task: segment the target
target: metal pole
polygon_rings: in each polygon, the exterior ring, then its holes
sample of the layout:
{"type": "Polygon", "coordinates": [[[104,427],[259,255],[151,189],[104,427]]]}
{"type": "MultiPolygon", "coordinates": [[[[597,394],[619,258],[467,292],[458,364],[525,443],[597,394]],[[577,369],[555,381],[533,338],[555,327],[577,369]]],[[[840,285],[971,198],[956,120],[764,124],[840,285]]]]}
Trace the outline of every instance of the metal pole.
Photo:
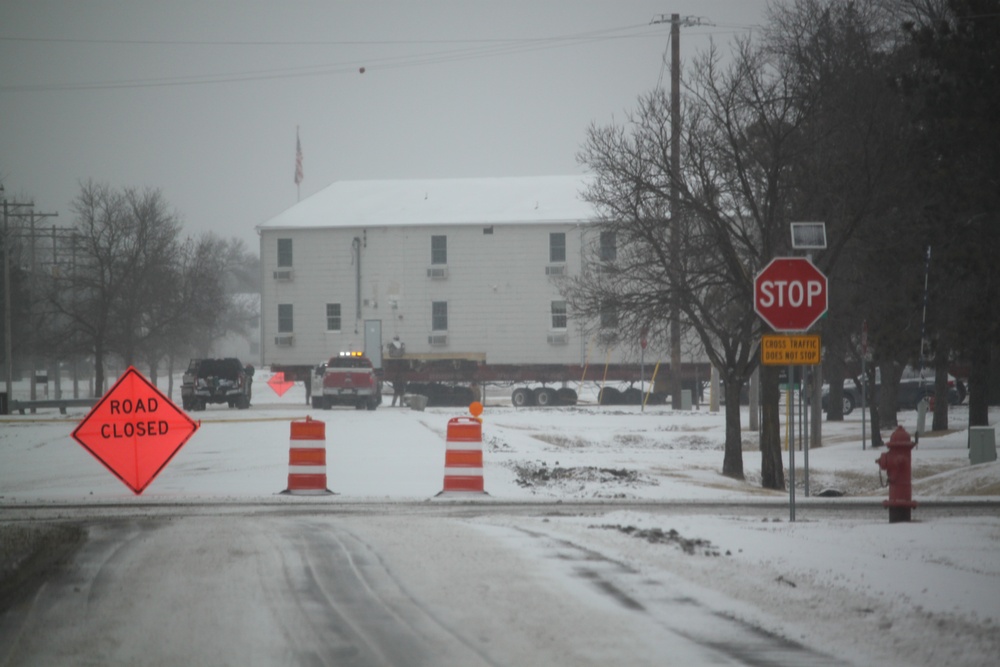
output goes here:
{"type": "Polygon", "coordinates": [[[868,384],[867,381],[866,365],[867,351],[867,337],[868,329],[866,320],[864,320],[862,330],[861,390],[860,394],[861,402],[862,430],[862,445],[863,451],[866,450],[867,432],[867,422],[866,418],[867,400],[866,401],[868,384]]]}
{"type": "Polygon", "coordinates": [[[794,367],[789,364],[788,371],[788,387],[787,400],[789,408],[789,495],[790,521],[795,522],[795,459],[794,404],[793,398],[794,394],[793,371],[794,367]]]}
{"type": "MultiPolygon", "coordinates": [[[[809,423],[809,412],[807,406],[807,401],[803,399],[803,393],[806,389],[804,381],[800,387],[800,399],[799,403],[802,408],[802,438],[804,458],[804,493],[805,497],[809,497],[810,493],[809,486],[809,446],[810,442],[809,423]]],[[[805,367],[803,367],[803,377],[805,374],[805,367]]]]}
{"type": "Polygon", "coordinates": [[[10,237],[8,223],[8,202],[5,196],[3,202],[3,266],[4,288],[4,348],[6,373],[5,384],[6,393],[8,402],[12,400],[12,334],[11,319],[12,315],[11,306],[10,272],[9,263],[9,253],[10,237]]]}

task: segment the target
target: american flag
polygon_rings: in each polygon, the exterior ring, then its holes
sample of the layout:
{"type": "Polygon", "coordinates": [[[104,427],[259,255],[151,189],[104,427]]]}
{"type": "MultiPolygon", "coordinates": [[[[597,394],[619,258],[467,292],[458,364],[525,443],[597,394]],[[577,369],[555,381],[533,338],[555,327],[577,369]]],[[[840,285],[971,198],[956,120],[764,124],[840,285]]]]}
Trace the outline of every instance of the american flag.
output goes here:
{"type": "Polygon", "coordinates": [[[294,182],[297,186],[303,181],[303,159],[300,139],[299,138],[299,132],[297,126],[296,135],[296,158],[294,182]]]}

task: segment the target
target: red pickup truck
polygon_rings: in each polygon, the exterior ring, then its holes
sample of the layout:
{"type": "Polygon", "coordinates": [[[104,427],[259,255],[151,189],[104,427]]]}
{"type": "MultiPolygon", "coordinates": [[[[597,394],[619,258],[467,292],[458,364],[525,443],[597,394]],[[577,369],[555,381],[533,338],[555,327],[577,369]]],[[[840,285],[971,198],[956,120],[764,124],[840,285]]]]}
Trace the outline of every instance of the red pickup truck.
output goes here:
{"type": "Polygon", "coordinates": [[[347,352],[331,358],[325,363],[316,368],[312,380],[311,394],[313,407],[319,409],[329,409],[335,405],[353,405],[358,409],[374,410],[382,402],[381,387],[381,380],[376,373],[370,360],[359,352],[347,352]]]}

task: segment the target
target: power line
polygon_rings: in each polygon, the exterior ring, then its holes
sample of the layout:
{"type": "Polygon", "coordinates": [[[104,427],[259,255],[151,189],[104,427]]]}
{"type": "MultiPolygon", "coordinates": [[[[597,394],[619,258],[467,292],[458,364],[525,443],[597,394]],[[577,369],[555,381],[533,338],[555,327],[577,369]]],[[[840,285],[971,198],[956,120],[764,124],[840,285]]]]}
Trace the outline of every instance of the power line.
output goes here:
{"type": "Polygon", "coordinates": [[[24,92],[171,87],[296,78],[352,73],[362,65],[367,69],[398,69],[520,54],[560,48],[572,47],[605,41],[659,36],[660,32],[637,32],[646,29],[649,25],[635,25],[566,35],[535,38],[472,40],[433,40],[297,42],[243,42],[143,40],[99,40],[68,38],[20,38],[0,37],[0,40],[31,41],[67,41],[72,43],[147,44],[179,46],[198,45],[236,45],[240,46],[333,44],[372,45],[405,44],[476,44],[470,47],[379,58],[369,58],[329,64],[255,71],[189,75],[148,79],[134,79],[54,84],[29,84],[0,86],[0,92],[24,92]]]}
{"type": "Polygon", "coordinates": [[[73,38],[8,36],[0,35],[0,41],[51,43],[122,45],[189,46],[360,46],[443,44],[460,44],[549,42],[554,40],[569,39],[628,31],[647,26],[639,24],[590,31],[573,35],[539,37],[497,38],[423,39],[388,40],[184,40],[73,38]]]}

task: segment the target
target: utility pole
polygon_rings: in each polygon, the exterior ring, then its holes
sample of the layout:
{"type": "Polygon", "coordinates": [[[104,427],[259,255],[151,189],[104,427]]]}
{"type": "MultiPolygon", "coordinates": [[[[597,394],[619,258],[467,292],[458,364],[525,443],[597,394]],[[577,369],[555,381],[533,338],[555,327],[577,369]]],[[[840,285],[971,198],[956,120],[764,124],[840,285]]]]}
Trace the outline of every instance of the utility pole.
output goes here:
{"type": "Polygon", "coordinates": [[[672,14],[668,17],[664,14],[654,18],[650,24],[671,23],[670,39],[671,45],[671,139],[670,143],[671,157],[670,215],[671,225],[669,254],[671,265],[671,318],[670,323],[671,393],[673,409],[681,409],[681,359],[680,287],[681,275],[681,216],[679,212],[680,150],[681,119],[680,108],[680,26],[702,25],[702,19],[698,17],[687,17],[681,18],[679,14],[672,14]]]}
{"type": "MultiPolygon", "coordinates": [[[[29,217],[32,222],[32,238],[34,234],[34,220],[49,217],[55,217],[59,214],[34,213],[34,202],[21,203],[17,202],[9,202],[4,195],[4,188],[0,183],[0,195],[3,199],[3,227],[2,231],[3,251],[4,311],[4,348],[5,370],[5,388],[8,402],[12,400],[13,368],[12,335],[12,302],[10,267],[10,245],[14,237],[24,235],[12,233],[9,226],[9,217],[29,217]],[[11,209],[28,208],[29,213],[10,213],[11,209]]],[[[34,368],[32,364],[32,387],[34,393],[34,368]]]]}
{"type": "Polygon", "coordinates": [[[10,278],[10,245],[12,236],[9,230],[9,208],[34,207],[33,203],[27,203],[9,202],[5,196],[4,187],[0,183],[0,197],[2,197],[3,213],[3,228],[2,232],[3,248],[4,311],[4,349],[5,371],[5,387],[8,404],[12,399],[12,316],[10,278]]]}

